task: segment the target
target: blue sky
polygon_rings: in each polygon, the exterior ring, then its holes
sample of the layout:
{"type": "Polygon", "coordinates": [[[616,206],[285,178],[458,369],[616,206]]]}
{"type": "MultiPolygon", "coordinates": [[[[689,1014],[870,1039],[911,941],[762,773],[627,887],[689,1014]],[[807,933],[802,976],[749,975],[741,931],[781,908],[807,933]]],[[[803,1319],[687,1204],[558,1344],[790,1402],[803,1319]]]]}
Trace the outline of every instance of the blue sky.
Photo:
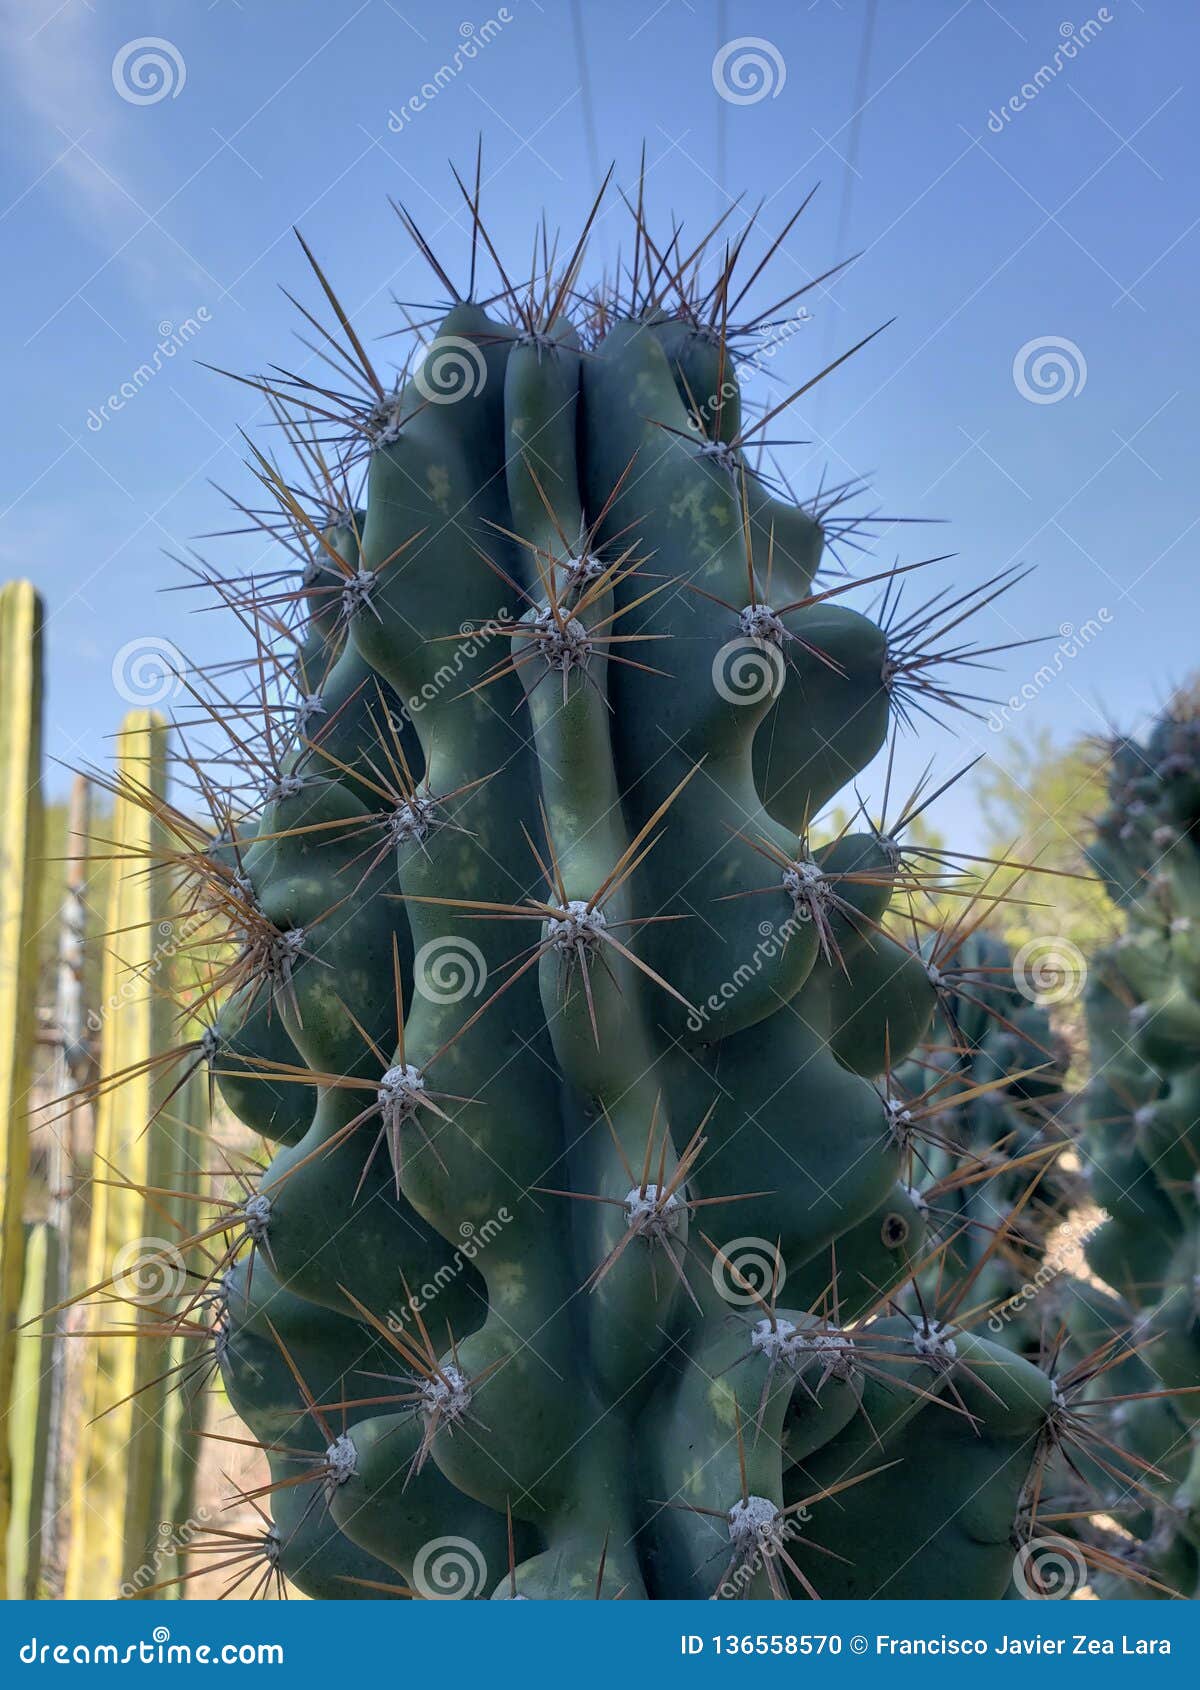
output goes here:
{"type": "MultiPolygon", "coordinates": [[[[883,532],[880,562],[954,550],[938,578],[964,587],[1014,563],[1037,566],[978,626],[985,642],[1051,634],[1048,646],[1011,652],[982,690],[1031,696],[998,733],[962,718],[904,748],[904,768],[952,769],[980,750],[1003,759],[1015,733],[1047,726],[1061,741],[1114,719],[1135,724],[1196,666],[1200,481],[1196,471],[1197,55],[1200,21],[1190,0],[1068,0],[737,0],[473,1],[454,11],[433,0],[161,0],[13,0],[3,8],[4,449],[0,461],[0,576],[32,576],[49,602],[48,751],[63,759],[102,758],[124,705],[112,682],[114,658],[133,640],[168,639],[199,663],[230,653],[229,623],[198,614],[169,558],[227,520],[211,481],[243,487],[239,430],[264,422],[253,393],[208,372],[199,359],[239,371],[304,361],[280,283],[312,297],[290,225],[299,223],[385,366],[399,315],[391,298],[432,299],[435,288],[386,201],[401,197],[452,262],[464,252],[466,220],[446,160],[467,167],[483,134],[486,219],[502,252],[524,261],[536,215],[572,233],[608,160],[631,183],[644,137],[651,204],[699,231],[741,191],[773,232],[815,183],[821,188],[775,261],[780,294],[857,250],[864,256],[808,300],[812,315],[769,365],[778,398],[889,317],[895,324],[805,401],[785,433],[812,440],[785,455],[795,485],[868,474],[879,509],[948,524],[883,532]],[[728,82],[741,104],[717,93],[714,55],[754,37],[766,81],[728,82]],[[189,341],[116,413],[104,402],[190,318],[189,341]],[[489,41],[418,110],[411,103],[471,30],[489,41]],[[1076,656],[1053,656],[1066,627],[1096,629],[1076,656]]],[[[934,819],[958,840],[978,840],[977,805],[965,787],[944,799],[934,819]]],[[[614,195],[592,241],[595,266],[612,259],[626,222],[614,195]]],[[[257,549],[213,540],[202,549],[228,568],[261,557],[257,549]]],[[[724,55],[732,78],[747,48],[724,55]]]]}

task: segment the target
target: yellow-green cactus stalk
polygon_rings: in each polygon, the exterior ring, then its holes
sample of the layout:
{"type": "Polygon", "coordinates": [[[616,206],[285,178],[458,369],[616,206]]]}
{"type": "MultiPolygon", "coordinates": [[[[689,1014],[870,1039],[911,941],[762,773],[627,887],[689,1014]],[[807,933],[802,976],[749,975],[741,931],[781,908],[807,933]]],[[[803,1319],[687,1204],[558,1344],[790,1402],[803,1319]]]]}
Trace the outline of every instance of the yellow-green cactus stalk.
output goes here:
{"type": "Polygon", "coordinates": [[[133,794],[165,791],[167,728],[160,714],[137,710],[125,718],[118,739],[116,793],[111,833],[117,855],[110,889],[101,1002],[90,1014],[99,1036],[99,1074],[86,1283],[106,1288],[89,1322],[102,1333],[86,1350],[83,1421],[72,1480],[72,1527],[66,1590],[68,1598],[116,1598],[147,1562],[162,1515],[163,1384],[152,1384],[170,1366],[169,1341],[161,1333],[160,1300],[183,1285],[183,1260],[170,1255],[176,1233],[168,1210],[149,1188],[169,1186],[178,1167],[178,1135],[160,1115],[165,1092],[148,1057],[171,1041],[173,1014],[162,980],[164,952],[172,937],[169,881],[138,858],[159,848],[160,822],[133,794]],[[131,1337],[132,1323],[147,1330],[131,1337]]]}
{"type": "MultiPolygon", "coordinates": [[[[28,1157],[28,1120],[37,964],[36,930],[37,889],[41,850],[42,602],[29,582],[12,582],[0,589],[0,1209],[3,1215],[0,1248],[0,1409],[7,1420],[12,1390],[25,1243],[23,1208],[28,1157]]],[[[8,1437],[0,1438],[0,1557],[5,1559],[12,1494],[11,1448],[8,1437]]]]}

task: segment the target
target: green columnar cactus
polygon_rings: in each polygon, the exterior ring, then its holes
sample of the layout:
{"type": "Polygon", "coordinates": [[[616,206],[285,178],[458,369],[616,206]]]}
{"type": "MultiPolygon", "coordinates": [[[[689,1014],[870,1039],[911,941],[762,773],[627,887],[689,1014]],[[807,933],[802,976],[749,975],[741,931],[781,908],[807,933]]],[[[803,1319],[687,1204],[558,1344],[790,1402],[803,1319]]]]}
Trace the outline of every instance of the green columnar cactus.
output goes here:
{"type": "Polygon", "coordinates": [[[1137,1352],[1122,1364],[1121,1392],[1132,1396],[1112,1408],[1112,1437],[1137,1460],[1106,1479],[1113,1515],[1134,1537],[1121,1542],[1106,1593],[1120,1595],[1200,1594],[1200,1396],[1200,1148],[1200,709],[1186,694],[1157,723],[1144,743],[1122,740],[1111,748],[1110,805],[1099,821],[1090,859],[1126,920],[1121,936],[1092,959],[1085,1000],[1092,1070],[1086,1094],[1085,1150],[1092,1192],[1108,1218],[1087,1245],[1088,1265],[1111,1291],[1079,1288],[1072,1322],[1080,1349],[1102,1343],[1113,1331],[1131,1328],[1137,1352]],[[1139,1397],[1164,1387],[1178,1395],[1139,1397]]]}
{"type": "Polygon", "coordinates": [[[925,1260],[923,1220],[906,1186],[927,1122],[888,1087],[949,989],[944,974],[882,925],[910,876],[898,830],[865,829],[810,852],[807,824],[875,756],[937,655],[936,611],[872,621],[814,581],[828,533],[756,468],[735,358],[738,247],[709,291],[691,279],[700,259],[655,241],[639,211],[634,262],[615,292],[580,295],[581,245],[562,271],[484,306],[460,297],[395,387],[382,383],[319,270],[336,322],[322,335],[362,402],[297,383],[254,383],[325,445],[255,467],[309,565],[296,592],[223,582],[245,625],[279,628],[287,596],[305,615],[293,646],[257,655],[254,681],[269,709],[260,732],[230,723],[260,805],[220,825],[191,862],[199,897],[228,918],[233,953],[214,970],[223,1005],[205,1048],[229,1104],[275,1147],[270,1165],[222,1223],[227,1247],[212,1273],[216,1351],[229,1395],[271,1458],[276,1523],[245,1555],[262,1580],[281,1570],[311,1594],[555,1598],[1003,1594],[1025,1481],[1057,1436],[1064,1398],[1040,1367],[969,1329],[986,1315],[952,1298],[912,1314],[905,1291],[925,1260]],[[296,680],[276,703],[262,675],[296,680]]]}
{"type": "Polygon", "coordinates": [[[170,884],[160,861],[167,839],[155,812],[165,790],[168,729],[161,715],[135,710],[123,720],[118,743],[112,837],[118,854],[110,889],[101,1004],[92,1014],[99,1036],[96,1122],[86,1280],[100,1291],[83,1385],[86,1423],[79,1438],[72,1480],[72,1526],[65,1593],[72,1598],[114,1597],[126,1589],[141,1595],[164,1515],[164,1476],[171,1459],[164,1425],[167,1370],[172,1366],[172,1337],[163,1314],[187,1288],[187,1261],[178,1247],[193,1223],[177,1195],[201,1160],[155,1057],[171,1043],[175,1018],[167,988],[175,939],[170,884]]]}
{"type": "MultiPolygon", "coordinates": [[[[34,589],[26,582],[10,582],[0,589],[0,1310],[0,1405],[7,1426],[13,1395],[26,1237],[24,1204],[28,1163],[29,1095],[34,1037],[35,990],[38,970],[36,918],[41,857],[42,604],[34,589]]],[[[9,1584],[6,1566],[14,1466],[33,1467],[35,1447],[27,1442],[28,1421],[20,1414],[12,1423],[12,1436],[0,1437],[0,1588],[9,1584]]]]}
{"type": "Polygon", "coordinates": [[[42,1312],[57,1301],[60,1237],[45,1221],[27,1228],[24,1289],[17,1319],[23,1336],[17,1346],[9,1420],[12,1461],[12,1511],[8,1533],[8,1580],[11,1599],[35,1599],[40,1593],[42,1567],[45,1487],[52,1457],[51,1433],[52,1353],[55,1336],[53,1318],[42,1319],[42,1312]]]}
{"type": "Polygon", "coordinates": [[[63,1503],[64,1486],[69,1483],[69,1458],[64,1445],[67,1411],[68,1348],[67,1329],[72,1282],[72,1188],[84,1090],[92,1069],[92,1054],[84,1028],[85,974],[89,921],[87,889],[91,823],[91,785],[82,773],[73,780],[66,822],[66,883],[59,916],[55,1001],[56,1047],[53,1070],[53,1094],[61,1100],[59,1116],[50,1123],[46,1139],[47,1284],[37,1309],[55,1308],[54,1325],[46,1338],[48,1400],[43,1411],[47,1457],[41,1497],[43,1526],[40,1547],[45,1580],[53,1595],[59,1594],[65,1557],[62,1552],[68,1513],[63,1503]]]}

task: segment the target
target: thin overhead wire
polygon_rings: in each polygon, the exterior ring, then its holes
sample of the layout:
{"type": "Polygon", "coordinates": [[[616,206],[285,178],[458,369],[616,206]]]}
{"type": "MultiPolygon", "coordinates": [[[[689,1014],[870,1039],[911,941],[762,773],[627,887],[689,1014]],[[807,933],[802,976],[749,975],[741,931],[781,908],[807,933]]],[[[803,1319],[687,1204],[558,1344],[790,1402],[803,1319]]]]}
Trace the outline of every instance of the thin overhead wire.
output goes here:
{"type": "MultiPolygon", "coordinates": [[[[870,64],[878,12],[878,0],[868,0],[852,99],[852,111],[834,243],[835,262],[840,262],[847,252],[864,111],[866,103],[870,64]]],[[[836,327],[832,313],[827,312],[824,339],[825,362],[832,346],[836,327]]],[[[817,395],[817,415],[825,402],[825,394],[817,395]]]]}
{"type": "Polygon", "coordinates": [[[571,9],[580,83],[581,106],[593,191],[599,186],[602,176],[597,138],[589,59],[585,40],[582,10],[582,0],[571,0],[571,9]]]}

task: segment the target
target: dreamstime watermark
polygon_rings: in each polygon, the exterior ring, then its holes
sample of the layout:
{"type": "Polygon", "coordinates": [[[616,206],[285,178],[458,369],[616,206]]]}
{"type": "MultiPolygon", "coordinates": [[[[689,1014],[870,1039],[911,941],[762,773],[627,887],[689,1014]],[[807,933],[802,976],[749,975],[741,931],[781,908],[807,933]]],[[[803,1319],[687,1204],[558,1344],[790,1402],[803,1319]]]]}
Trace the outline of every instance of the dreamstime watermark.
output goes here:
{"type": "Polygon", "coordinates": [[[1088,1574],[1086,1561],[1078,1544],[1059,1536],[1034,1537],[1017,1548],[1013,1569],[1013,1583],[1024,1599],[1041,1600],[1059,1600],[1071,1597],[1087,1583],[1088,1574]]]}
{"type": "Polygon", "coordinates": [[[1061,935],[1035,937],[1022,945],[1013,958],[1012,969],[1014,982],[1018,991],[1028,1001],[1044,1008],[1072,1000],[1082,994],[1088,975],[1087,963],[1080,949],[1069,939],[1061,935]]]}
{"type": "Polygon", "coordinates": [[[146,1237],[128,1241],[119,1248],[113,1257],[111,1283],[113,1293],[125,1302],[141,1306],[151,1306],[178,1295],[187,1283],[187,1267],[182,1255],[174,1243],[160,1237],[146,1237]]]}
{"type": "MultiPolygon", "coordinates": [[[[1069,1254],[1065,1251],[1045,1258],[1034,1275],[992,1311],[987,1324],[992,1333],[999,1334],[1050,1285],[1061,1276],[1072,1271],[1069,1254]]],[[[1105,1222],[1107,1216],[1103,1216],[1084,1230],[1072,1234],[1068,1248],[1080,1251],[1105,1222]]]]}
{"type": "Polygon", "coordinates": [[[142,362],[100,406],[91,408],[87,414],[86,425],[90,432],[97,433],[150,383],[168,361],[187,345],[212,320],[208,306],[201,305],[178,325],[164,319],[157,326],[159,338],[151,358],[142,362]]]}
{"type": "Polygon", "coordinates": [[[783,91],[787,77],[786,62],[778,47],[768,39],[757,37],[740,37],[723,44],[714,56],[711,69],[713,86],[720,97],[728,103],[741,106],[757,104],[768,98],[774,99],[783,91]]]}
{"type": "Polygon", "coordinates": [[[507,1207],[502,1206],[479,1227],[467,1219],[459,1225],[460,1242],[455,1248],[450,1261],[442,1264],[431,1278],[410,1292],[401,1312],[389,1309],[386,1325],[394,1334],[403,1331],[406,1322],[429,1306],[500,1234],[513,1218],[507,1207]]]}
{"type": "Polygon", "coordinates": [[[707,426],[714,418],[719,418],[725,406],[740,398],[749,380],[755,376],[769,376],[763,363],[776,357],[804,325],[814,320],[808,308],[802,306],[786,318],[760,333],[760,343],[740,353],[738,359],[738,379],[726,378],[717,390],[699,403],[691,402],[687,421],[688,428],[704,442],[709,442],[707,426]]]}
{"type": "Polygon", "coordinates": [[[121,985],[97,1008],[89,1010],[85,1024],[89,1034],[96,1035],[101,1031],[107,1019],[132,1001],[145,1001],[155,978],[179,953],[181,946],[187,945],[203,928],[210,917],[197,911],[188,914],[179,922],[164,919],[157,924],[157,938],[150,957],[144,964],[126,969],[121,985]]]}
{"type": "Polygon", "coordinates": [[[112,683],[118,696],[131,705],[152,707],[178,695],[182,691],[188,671],[186,660],[175,645],[163,636],[142,635],[128,641],[115,653],[111,666],[112,683]]]}
{"type": "Polygon", "coordinates": [[[1085,356],[1077,344],[1066,337],[1052,336],[1035,337],[1020,347],[1014,357],[1012,368],[1014,384],[1019,394],[1029,402],[1040,405],[1055,404],[1068,397],[1079,397],[1086,384],[1088,370],[1085,356]]]}
{"type": "Polygon", "coordinates": [[[1114,20],[1114,15],[1107,6],[1100,6],[1094,16],[1078,26],[1069,20],[1059,24],[1060,42],[1050,60],[1042,64],[1029,80],[997,110],[989,110],[987,127],[993,134],[1000,134],[1018,113],[1034,102],[1043,90],[1053,82],[1086,45],[1097,37],[1105,26],[1114,20]]]}
{"type": "Polygon", "coordinates": [[[425,110],[438,96],[478,55],[481,49],[491,43],[515,17],[506,6],[500,6],[494,16],[479,26],[467,20],[459,25],[460,42],[448,60],[437,68],[431,77],[397,109],[388,109],[387,128],[398,135],[411,120],[425,110]]]}
{"type": "Polygon", "coordinates": [[[755,374],[770,374],[763,367],[763,361],[775,358],[779,353],[804,326],[814,320],[813,315],[806,306],[801,306],[782,321],[772,325],[770,329],[762,332],[760,343],[749,350],[742,359],[740,369],[755,374]]]}
{"type": "Polygon", "coordinates": [[[735,1307],[758,1305],[781,1292],[787,1276],[785,1263],[773,1243],[761,1237],[743,1236],[724,1244],[714,1258],[711,1272],[714,1289],[724,1301],[735,1307]]]}
{"type": "Polygon", "coordinates": [[[779,925],[767,920],[760,922],[758,929],[760,937],[749,958],[738,966],[726,980],[698,1006],[692,1006],[687,1019],[688,1031],[701,1032],[712,1016],[717,1014],[760,974],[765,966],[782,952],[791,938],[812,921],[811,910],[802,903],[792,915],[779,925]]]}
{"type": "Polygon", "coordinates": [[[508,608],[501,608],[494,617],[477,625],[467,622],[460,625],[461,642],[455,646],[451,655],[417,691],[404,700],[401,710],[392,714],[396,726],[411,721],[423,710],[438,699],[444,691],[461,677],[468,662],[480,654],[491,641],[501,635],[512,636],[515,624],[508,608]]]}
{"type": "Polygon", "coordinates": [[[446,1536],[431,1541],[422,1546],[414,1560],[412,1581],[414,1589],[426,1600],[470,1600],[480,1595],[489,1583],[486,1557],[479,1546],[469,1539],[455,1536],[446,1536]]]}
{"type": "Polygon", "coordinates": [[[165,1565],[168,1569],[179,1564],[171,1559],[185,1552],[201,1529],[211,1517],[208,1509],[201,1505],[193,1516],[181,1524],[163,1521],[158,1526],[158,1540],[151,1550],[148,1560],[138,1567],[119,1588],[119,1597],[129,1600],[144,1592],[157,1583],[165,1565]]]}
{"type": "Polygon", "coordinates": [[[126,42],[114,56],[111,69],[112,83],[118,95],[127,103],[138,106],[155,105],[168,98],[177,98],[186,84],[186,64],[180,51],[170,40],[157,37],[142,37],[126,42]]]}
{"type": "Polygon", "coordinates": [[[113,1666],[124,1665],[189,1666],[193,1664],[283,1666],[285,1656],[282,1643],[255,1642],[235,1643],[172,1643],[170,1629],[164,1625],[156,1625],[149,1637],[134,1641],[38,1642],[36,1635],[20,1647],[17,1657],[23,1665],[56,1665],[113,1666]]]}
{"type": "Polygon", "coordinates": [[[778,1556],[783,1548],[801,1536],[801,1527],[811,1520],[808,1508],[801,1508],[794,1514],[787,1516],[781,1523],[777,1521],[768,1533],[761,1537],[755,1551],[738,1563],[717,1588],[714,1594],[714,1599],[735,1600],[744,1597],[757,1576],[764,1571],[767,1564],[778,1556]]]}
{"type": "Polygon", "coordinates": [[[488,978],[486,961],[479,947],[470,940],[457,935],[449,934],[426,941],[415,954],[413,969],[413,987],[418,995],[433,1003],[448,1004],[460,1002],[468,996],[479,997],[488,978]]]}
{"type": "Polygon", "coordinates": [[[1100,607],[1096,615],[1078,626],[1067,621],[1059,626],[1060,639],[1051,658],[1038,669],[1005,704],[991,708],[987,718],[987,729],[993,733],[1001,732],[1014,715],[1021,713],[1048,686],[1061,675],[1065,667],[1113,621],[1113,615],[1107,607],[1100,607]]]}
{"type": "Polygon", "coordinates": [[[487,380],[487,364],[482,351],[476,343],[463,337],[449,335],[436,337],[430,344],[414,376],[414,386],[426,401],[435,404],[453,404],[465,397],[474,397],[483,391],[487,380]]]}

